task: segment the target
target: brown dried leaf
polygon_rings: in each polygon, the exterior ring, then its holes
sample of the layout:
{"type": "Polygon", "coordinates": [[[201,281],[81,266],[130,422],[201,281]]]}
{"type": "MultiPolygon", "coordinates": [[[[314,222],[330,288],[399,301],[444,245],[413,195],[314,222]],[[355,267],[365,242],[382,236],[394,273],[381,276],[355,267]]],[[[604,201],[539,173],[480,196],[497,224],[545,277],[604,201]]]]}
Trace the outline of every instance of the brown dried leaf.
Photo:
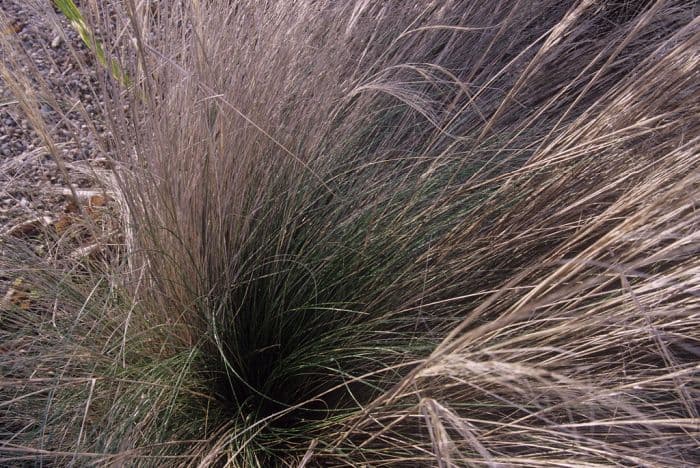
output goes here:
{"type": "Polygon", "coordinates": [[[43,228],[50,226],[54,222],[49,216],[44,216],[31,219],[18,224],[9,229],[6,233],[7,236],[16,237],[24,237],[36,234],[43,228]]]}
{"type": "Polygon", "coordinates": [[[32,300],[30,294],[30,290],[21,277],[14,280],[12,284],[0,302],[0,308],[4,309],[8,309],[13,306],[21,308],[23,310],[28,310],[32,304],[32,300]]]}

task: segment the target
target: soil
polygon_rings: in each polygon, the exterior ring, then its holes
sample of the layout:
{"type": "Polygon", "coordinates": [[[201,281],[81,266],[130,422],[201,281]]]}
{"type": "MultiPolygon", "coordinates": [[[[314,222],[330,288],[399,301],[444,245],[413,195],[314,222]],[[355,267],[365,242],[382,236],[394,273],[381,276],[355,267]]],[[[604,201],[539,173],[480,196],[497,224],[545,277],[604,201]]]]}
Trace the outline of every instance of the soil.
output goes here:
{"type": "Polygon", "coordinates": [[[71,204],[69,183],[75,188],[89,188],[95,186],[96,179],[92,170],[100,159],[99,147],[90,126],[94,125],[98,134],[104,131],[99,114],[100,100],[93,90],[98,89],[94,67],[85,67],[85,63],[94,65],[94,58],[65,18],[46,1],[0,0],[0,41],[16,42],[18,54],[12,57],[5,49],[0,49],[0,60],[9,65],[16,56],[20,74],[29,76],[36,86],[42,80],[45,86],[40,86],[39,111],[66,167],[66,174],[60,170],[55,158],[51,156],[43,140],[24,115],[17,98],[12,94],[10,85],[0,77],[0,237],[12,230],[21,234],[17,227],[35,220],[58,220],[71,204]]]}

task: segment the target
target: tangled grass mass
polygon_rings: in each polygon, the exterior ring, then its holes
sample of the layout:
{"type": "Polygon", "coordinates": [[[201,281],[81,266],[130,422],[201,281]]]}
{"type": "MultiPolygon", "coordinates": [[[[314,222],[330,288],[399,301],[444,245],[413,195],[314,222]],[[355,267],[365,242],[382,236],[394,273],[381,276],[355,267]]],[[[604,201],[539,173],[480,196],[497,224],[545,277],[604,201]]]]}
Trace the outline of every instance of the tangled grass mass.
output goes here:
{"type": "MultiPolygon", "coordinates": [[[[700,462],[700,23],[696,1],[447,0],[443,1],[220,0],[154,1],[116,0],[79,4],[93,46],[99,43],[104,58],[85,63],[98,69],[104,131],[98,139],[111,168],[100,176],[116,202],[119,239],[88,260],[37,255],[24,240],[6,237],[0,245],[0,278],[22,279],[31,291],[31,308],[5,302],[0,317],[0,463],[4,466],[170,466],[293,467],[478,466],[494,467],[693,466],[700,462]]],[[[37,109],[48,93],[21,65],[31,59],[8,37],[2,38],[2,74],[56,161],[62,157],[37,109]]],[[[97,222],[83,211],[87,228],[97,222]]]]}

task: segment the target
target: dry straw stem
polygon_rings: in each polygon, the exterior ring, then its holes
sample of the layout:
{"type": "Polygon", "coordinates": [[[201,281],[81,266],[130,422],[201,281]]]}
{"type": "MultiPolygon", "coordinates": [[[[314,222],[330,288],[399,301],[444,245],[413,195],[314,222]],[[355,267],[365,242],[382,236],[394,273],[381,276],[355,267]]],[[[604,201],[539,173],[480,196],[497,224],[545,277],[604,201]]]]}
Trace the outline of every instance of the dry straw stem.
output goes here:
{"type": "MultiPolygon", "coordinates": [[[[47,263],[14,244],[1,245],[0,276],[21,275],[37,293],[34,309],[3,312],[0,395],[0,460],[57,464],[219,466],[688,466],[699,460],[700,246],[699,230],[700,158],[699,22],[694,2],[504,1],[393,2],[266,1],[111,2],[112,15],[84,16],[109,50],[124,51],[118,60],[134,84],[128,91],[103,72],[104,117],[112,135],[104,149],[113,161],[113,190],[124,208],[129,242],[124,257],[103,270],[85,270],[47,263]]],[[[15,73],[13,62],[5,62],[4,74],[15,73]]],[[[33,96],[19,90],[18,101],[33,96]]]]}

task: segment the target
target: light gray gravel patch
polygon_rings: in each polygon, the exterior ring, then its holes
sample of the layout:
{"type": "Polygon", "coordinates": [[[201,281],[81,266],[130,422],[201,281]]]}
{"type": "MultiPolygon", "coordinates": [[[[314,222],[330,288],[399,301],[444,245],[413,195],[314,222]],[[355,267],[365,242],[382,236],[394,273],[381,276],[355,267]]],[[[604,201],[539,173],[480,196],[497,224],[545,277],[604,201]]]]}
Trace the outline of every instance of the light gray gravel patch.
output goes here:
{"type": "MultiPolygon", "coordinates": [[[[100,156],[98,146],[85,117],[78,109],[82,109],[98,132],[103,132],[99,111],[100,106],[99,97],[93,93],[98,88],[93,56],[64,18],[55,9],[52,15],[50,2],[28,2],[24,0],[0,0],[0,14],[10,27],[3,30],[0,40],[18,40],[21,47],[32,60],[33,65],[23,65],[22,69],[36,86],[42,80],[60,109],[56,109],[40,97],[40,112],[47,123],[52,140],[56,143],[69,170],[70,182],[78,187],[88,187],[95,183],[86,171],[89,161],[100,156]],[[53,21],[58,21],[64,30],[62,34],[53,21]],[[93,66],[83,68],[80,61],[93,66]],[[80,166],[82,171],[73,170],[80,166]]],[[[29,219],[60,213],[65,203],[65,197],[56,194],[66,187],[66,182],[53,159],[46,150],[44,143],[22,112],[16,97],[11,94],[8,84],[0,80],[0,234],[15,225],[29,219]]],[[[0,60],[9,60],[1,56],[0,60]]]]}

